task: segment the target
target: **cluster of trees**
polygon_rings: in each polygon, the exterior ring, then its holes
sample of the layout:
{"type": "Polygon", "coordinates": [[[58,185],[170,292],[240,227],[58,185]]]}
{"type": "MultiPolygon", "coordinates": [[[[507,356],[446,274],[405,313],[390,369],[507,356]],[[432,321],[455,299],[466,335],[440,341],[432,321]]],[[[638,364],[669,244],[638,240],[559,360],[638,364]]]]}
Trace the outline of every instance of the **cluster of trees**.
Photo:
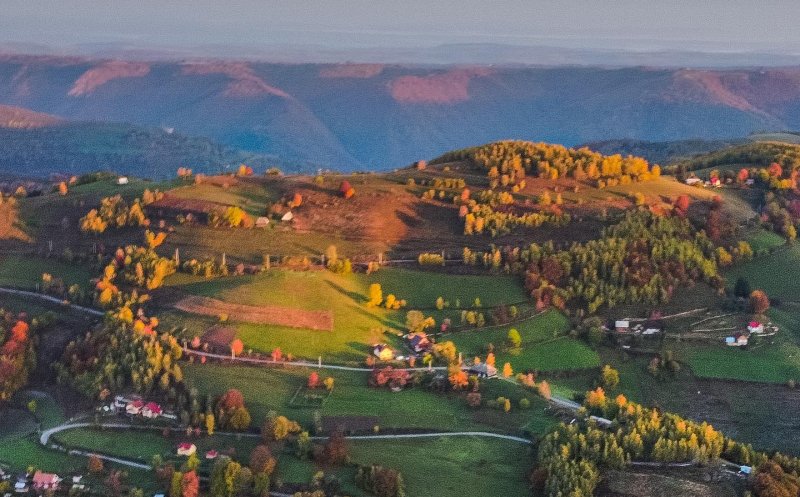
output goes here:
{"type": "Polygon", "coordinates": [[[374,283],[369,286],[367,307],[383,307],[392,310],[399,310],[407,305],[406,299],[397,299],[395,295],[390,293],[384,299],[382,288],[379,283],[374,283]]]}
{"type": "Polygon", "coordinates": [[[191,274],[196,276],[201,275],[206,278],[212,278],[218,276],[227,276],[229,272],[227,264],[223,264],[221,261],[217,263],[216,259],[207,259],[199,262],[197,259],[191,259],[183,262],[180,266],[180,270],[185,273],[191,274]]]}
{"type": "Polygon", "coordinates": [[[571,219],[570,215],[555,207],[546,211],[514,210],[510,209],[498,210],[487,204],[481,204],[471,201],[471,205],[464,214],[464,234],[468,235],[488,233],[493,237],[509,234],[514,230],[521,227],[530,228],[538,228],[546,223],[556,226],[563,226],[569,223],[571,219]]]}
{"type": "Polygon", "coordinates": [[[157,190],[153,192],[145,190],[141,199],[137,198],[129,203],[120,194],[103,198],[99,208],[90,210],[79,222],[82,231],[87,232],[103,233],[109,227],[115,228],[149,226],[150,222],[144,211],[144,207],[158,200],[163,197],[163,193],[157,190]]]}
{"type": "Polygon", "coordinates": [[[123,248],[118,248],[113,256],[104,267],[103,272],[95,286],[95,300],[101,306],[106,308],[129,309],[132,304],[140,303],[147,297],[138,295],[137,289],[155,290],[162,285],[165,278],[175,272],[175,264],[174,260],[159,256],[153,248],[134,245],[130,245],[123,248]],[[134,288],[131,292],[124,292],[119,287],[124,284],[134,288]]]}
{"type": "Polygon", "coordinates": [[[668,171],[671,174],[679,175],[689,171],[700,169],[708,169],[728,166],[732,164],[752,164],[759,167],[766,168],[772,163],[776,163],[786,170],[792,170],[800,167],[800,146],[786,143],[764,142],[755,142],[726,148],[669,166],[668,171]]]}
{"type": "Polygon", "coordinates": [[[405,497],[405,490],[402,476],[399,471],[377,465],[360,466],[357,471],[355,478],[356,486],[378,497],[405,497]]]}
{"type": "Polygon", "coordinates": [[[667,302],[677,287],[703,281],[718,289],[723,288],[723,279],[718,275],[714,245],[703,232],[697,232],[687,220],[678,216],[658,216],[646,211],[628,212],[621,222],[604,230],[601,238],[582,244],[574,244],[567,250],[550,253],[546,250],[532,251],[525,277],[525,286],[540,306],[554,305],[563,306],[566,301],[574,301],[593,313],[601,306],[613,307],[621,303],[642,303],[657,304],[667,302]]]}
{"type": "Polygon", "coordinates": [[[800,219],[800,200],[796,199],[790,199],[785,195],[767,192],[764,199],[765,203],[762,213],[762,220],[774,231],[785,237],[788,241],[793,242],[797,236],[797,226],[800,219]]]}
{"type": "Polygon", "coordinates": [[[8,311],[0,310],[0,361],[0,401],[8,400],[15,392],[27,384],[29,372],[36,366],[36,357],[33,340],[30,335],[30,326],[21,318],[8,311]]]}
{"type": "Polygon", "coordinates": [[[241,208],[237,206],[228,206],[223,212],[211,211],[208,215],[208,225],[214,227],[226,227],[235,228],[240,227],[247,228],[251,228],[255,226],[255,220],[241,208]]]}
{"type": "Polygon", "coordinates": [[[445,266],[445,260],[443,255],[438,253],[421,253],[418,257],[418,261],[419,265],[424,266],[445,266]]]}
{"type": "Polygon", "coordinates": [[[800,467],[800,459],[775,454],[771,457],[726,437],[707,423],[697,423],[673,414],[651,409],[629,401],[621,394],[611,399],[601,387],[586,394],[584,414],[598,414],[612,420],[614,424],[608,429],[603,429],[584,417],[583,421],[570,425],[563,424],[543,438],[538,449],[538,466],[532,474],[532,481],[547,496],[569,495],[578,497],[591,495],[599,480],[599,468],[621,469],[632,461],[709,463],[722,457],[737,464],[756,466],[760,468],[754,481],[754,488],[757,496],[784,495],[779,493],[771,493],[766,489],[779,487],[787,484],[784,473],[796,473],[800,467]],[[759,477],[760,472],[769,475],[759,477]]]}
{"type": "Polygon", "coordinates": [[[486,171],[493,188],[499,185],[513,185],[523,181],[526,175],[551,179],[570,177],[579,180],[593,180],[600,186],[648,180],[660,176],[660,167],[656,165],[651,167],[646,160],[640,157],[615,155],[605,156],[584,147],[579,149],[569,148],[560,145],[522,141],[500,141],[485,145],[451,152],[439,158],[436,162],[450,162],[460,160],[469,160],[476,166],[486,171]]]}
{"type": "MultiPolygon", "coordinates": [[[[177,362],[182,355],[182,349],[175,338],[167,333],[157,334],[133,333],[134,325],[116,315],[108,318],[101,328],[89,332],[79,340],[71,341],[65,349],[61,359],[55,366],[59,383],[70,385],[90,397],[104,397],[111,391],[120,391],[128,389],[144,394],[151,394],[157,386],[163,392],[175,396],[174,389],[183,385],[183,373],[177,362]]],[[[144,323],[138,319],[136,323],[144,323]]]]}
{"type": "Polygon", "coordinates": [[[239,431],[243,431],[249,429],[251,422],[251,416],[244,402],[244,396],[239,390],[233,389],[228,389],[218,400],[216,404],[215,417],[216,422],[219,427],[239,431]]]}

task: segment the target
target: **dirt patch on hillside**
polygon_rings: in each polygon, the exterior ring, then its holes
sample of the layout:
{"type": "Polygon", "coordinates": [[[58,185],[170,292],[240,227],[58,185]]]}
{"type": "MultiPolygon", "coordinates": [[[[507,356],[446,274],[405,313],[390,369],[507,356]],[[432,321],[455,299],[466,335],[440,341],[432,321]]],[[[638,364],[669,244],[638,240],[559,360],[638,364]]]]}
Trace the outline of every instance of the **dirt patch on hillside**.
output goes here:
{"type": "Polygon", "coordinates": [[[607,471],[596,495],[603,497],[670,497],[679,495],[685,497],[735,497],[737,493],[733,486],[727,482],[708,484],[676,477],[650,473],[621,471],[607,471]]]}
{"type": "Polygon", "coordinates": [[[411,75],[398,77],[389,83],[388,88],[391,95],[397,102],[412,103],[430,103],[449,104],[469,100],[469,82],[475,77],[481,77],[491,75],[491,70],[483,68],[465,68],[421,76],[415,76],[411,75]]]}
{"type": "Polygon", "coordinates": [[[235,338],[236,336],[236,331],[234,328],[227,326],[212,326],[203,334],[202,339],[205,342],[218,347],[228,347],[235,338]]]}
{"type": "Polygon", "coordinates": [[[96,89],[105,84],[116,79],[143,77],[149,74],[151,68],[148,64],[141,62],[133,62],[116,60],[105,62],[92,68],[83,73],[75,82],[72,88],[69,90],[68,95],[73,97],[85,95],[91,93],[96,89]]]}
{"type": "Polygon", "coordinates": [[[211,316],[227,315],[230,320],[235,321],[259,324],[264,324],[323,331],[331,331],[333,327],[333,314],[329,311],[312,311],[276,306],[252,306],[230,303],[211,298],[198,296],[187,296],[175,303],[174,307],[179,310],[190,313],[211,316]]]}

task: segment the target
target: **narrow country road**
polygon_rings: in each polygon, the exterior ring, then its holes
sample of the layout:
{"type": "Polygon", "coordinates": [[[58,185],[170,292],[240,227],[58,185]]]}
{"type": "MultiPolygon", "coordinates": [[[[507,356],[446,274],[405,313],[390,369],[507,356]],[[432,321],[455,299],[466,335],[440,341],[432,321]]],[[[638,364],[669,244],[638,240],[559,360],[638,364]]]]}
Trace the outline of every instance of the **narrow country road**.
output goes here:
{"type": "Polygon", "coordinates": [[[103,311],[66,302],[64,299],[60,299],[52,296],[35,292],[5,287],[0,287],[0,293],[3,293],[41,300],[67,307],[91,315],[101,317],[105,315],[103,311]]]}

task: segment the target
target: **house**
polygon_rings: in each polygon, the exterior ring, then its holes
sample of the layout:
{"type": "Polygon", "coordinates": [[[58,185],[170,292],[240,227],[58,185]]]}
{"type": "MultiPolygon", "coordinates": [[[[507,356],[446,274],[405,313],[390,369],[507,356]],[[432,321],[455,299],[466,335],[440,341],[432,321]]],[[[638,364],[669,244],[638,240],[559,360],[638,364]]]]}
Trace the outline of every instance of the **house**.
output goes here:
{"type": "Polygon", "coordinates": [[[468,372],[481,378],[495,378],[497,375],[497,370],[494,366],[484,363],[474,364],[469,367],[468,372]]]}
{"type": "Polygon", "coordinates": [[[218,451],[213,449],[206,452],[205,457],[208,460],[212,460],[217,458],[218,456],[218,451]]]}
{"type": "Polygon", "coordinates": [[[125,408],[127,414],[136,416],[140,414],[144,406],[144,402],[141,400],[135,400],[127,404],[125,408]]]}
{"type": "Polygon", "coordinates": [[[720,188],[722,185],[720,179],[717,177],[712,177],[710,180],[711,187],[712,186],[718,188],[720,188]]]}
{"type": "Polygon", "coordinates": [[[761,323],[757,321],[752,321],[748,324],[747,329],[749,333],[763,333],[764,331],[764,325],[761,323]]]}
{"type": "Polygon", "coordinates": [[[702,179],[701,179],[697,177],[688,177],[690,178],[686,178],[685,183],[688,185],[693,186],[702,183],[702,179]]]}
{"type": "Polygon", "coordinates": [[[421,332],[417,332],[408,336],[409,345],[412,350],[417,353],[422,353],[428,351],[432,345],[432,343],[425,333],[421,332]]]}
{"type": "Polygon", "coordinates": [[[615,321],[615,331],[618,333],[626,333],[630,332],[630,322],[627,320],[619,320],[615,321]]]}
{"type": "Polygon", "coordinates": [[[154,402],[148,402],[141,410],[141,415],[146,418],[151,419],[158,417],[162,414],[162,409],[160,405],[154,402]]]}
{"type": "Polygon", "coordinates": [[[269,218],[267,217],[261,216],[256,219],[255,226],[258,228],[265,228],[269,226],[270,222],[269,218]]]}
{"type": "Polygon", "coordinates": [[[41,471],[37,470],[33,477],[33,485],[34,489],[39,490],[44,490],[57,489],[59,484],[61,480],[57,474],[49,473],[45,473],[41,471]]]}
{"type": "Polygon", "coordinates": [[[741,333],[737,333],[736,335],[732,336],[726,337],[725,342],[727,346],[735,346],[739,347],[743,346],[747,346],[749,342],[749,336],[745,334],[741,333]]]}
{"type": "Polygon", "coordinates": [[[118,176],[117,183],[119,185],[126,185],[129,183],[129,179],[125,176],[120,176],[119,178],[118,176]]]}
{"type": "Polygon", "coordinates": [[[281,218],[281,221],[286,222],[292,221],[294,217],[293,213],[291,211],[287,211],[281,218]]]}
{"type": "Polygon", "coordinates": [[[651,327],[647,327],[649,328],[645,328],[642,332],[642,335],[653,335],[657,334],[661,332],[661,328],[651,327]]]}
{"type": "Polygon", "coordinates": [[[26,493],[30,490],[26,481],[17,481],[14,486],[14,491],[17,493],[26,493]]]}
{"type": "Polygon", "coordinates": [[[750,475],[752,471],[752,468],[749,466],[740,466],[740,470],[739,473],[743,475],[750,475]]]}
{"type": "Polygon", "coordinates": [[[392,360],[394,357],[394,352],[388,345],[384,344],[379,344],[374,346],[373,350],[373,354],[381,360],[386,361],[392,360]]]}
{"type": "Polygon", "coordinates": [[[196,453],[196,446],[191,443],[185,442],[178,445],[177,450],[177,455],[182,456],[189,456],[196,453]]]}
{"type": "Polygon", "coordinates": [[[754,185],[755,181],[754,179],[750,178],[744,181],[747,186],[751,186],[754,185]]]}
{"type": "Polygon", "coordinates": [[[71,489],[74,490],[84,490],[86,486],[85,485],[81,483],[82,477],[82,475],[77,475],[72,477],[72,485],[71,489]]]}

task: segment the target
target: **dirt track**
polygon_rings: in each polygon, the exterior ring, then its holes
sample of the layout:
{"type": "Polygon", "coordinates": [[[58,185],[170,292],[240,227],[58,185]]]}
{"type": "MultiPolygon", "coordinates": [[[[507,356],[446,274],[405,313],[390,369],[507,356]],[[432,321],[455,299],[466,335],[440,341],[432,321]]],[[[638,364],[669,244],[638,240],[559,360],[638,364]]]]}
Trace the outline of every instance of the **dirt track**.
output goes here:
{"type": "Polygon", "coordinates": [[[198,296],[186,296],[174,304],[175,308],[182,311],[201,315],[216,316],[226,314],[231,321],[274,325],[323,331],[333,331],[333,314],[329,311],[313,311],[275,306],[252,306],[230,303],[211,298],[198,296]]]}

